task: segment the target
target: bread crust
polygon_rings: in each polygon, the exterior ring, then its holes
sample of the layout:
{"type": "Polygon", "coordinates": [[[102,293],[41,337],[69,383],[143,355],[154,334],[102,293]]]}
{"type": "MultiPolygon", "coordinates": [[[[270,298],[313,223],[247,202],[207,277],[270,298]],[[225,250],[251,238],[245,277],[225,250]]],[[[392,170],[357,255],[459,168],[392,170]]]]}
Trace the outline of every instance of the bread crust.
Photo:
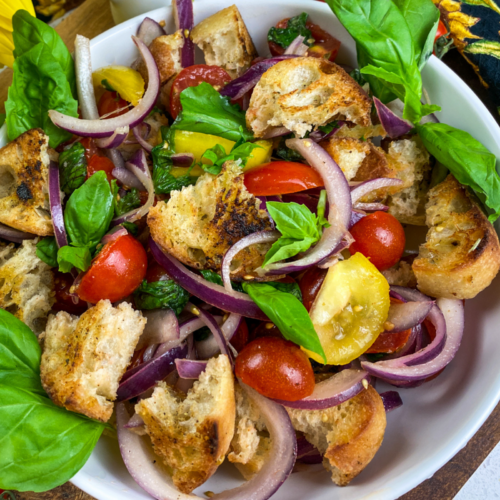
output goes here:
{"type": "Polygon", "coordinates": [[[299,57],[279,62],[264,73],[254,90],[246,116],[247,126],[252,129],[256,137],[263,137],[270,128],[284,126],[302,137],[315,126],[324,125],[334,120],[350,121],[358,125],[367,126],[371,125],[370,116],[372,101],[360,86],[339,66],[326,60],[309,57],[299,57]]]}
{"type": "Polygon", "coordinates": [[[0,222],[19,230],[42,236],[54,235],[50,212],[48,193],[48,169],[50,161],[48,150],[48,138],[41,129],[32,129],[21,135],[15,140],[0,149],[0,222]]]}
{"type": "Polygon", "coordinates": [[[146,322],[140,311],[134,311],[128,303],[122,303],[115,308],[106,300],[89,309],[79,318],[64,312],[49,317],[46,330],[40,337],[43,342],[43,353],[40,366],[42,386],[54,403],[69,410],[106,422],[111,416],[113,409],[113,401],[116,397],[119,381],[125,372],[146,322]]]}
{"type": "Polygon", "coordinates": [[[160,457],[172,474],[173,483],[182,493],[189,493],[207,480],[224,460],[234,433],[235,414],[234,381],[231,366],[226,355],[221,355],[208,361],[207,367],[186,397],[178,393],[161,381],[150,398],[141,400],[135,407],[136,412],[144,419],[146,430],[151,439],[155,453],[160,457]]]}
{"type": "Polygon", "coordinates": [[[468,299],[474,297],[491,283],[500,269],[500,245],[496,231],[469,192],[450,174],[446,180],[429,191],[429,200],[426,206],[426,222],[429,228],[425,244],[421,245],[419,253],[412,266],[420,291],[433,297],[442,297],[456,299],[468,299]]]}

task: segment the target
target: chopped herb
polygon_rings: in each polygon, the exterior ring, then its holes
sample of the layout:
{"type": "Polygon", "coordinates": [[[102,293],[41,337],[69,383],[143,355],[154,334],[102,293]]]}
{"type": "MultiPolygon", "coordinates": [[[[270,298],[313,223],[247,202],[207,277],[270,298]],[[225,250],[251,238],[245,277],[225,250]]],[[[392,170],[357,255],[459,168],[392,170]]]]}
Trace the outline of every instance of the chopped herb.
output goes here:
{"type": "Polygon", "coordinates": [[[272,27],[268,33],[268,41],[273,42],[286,49],[298,36],[304,36],[304,44],[311,46],[314,42],[311,31],[306,26],[308,14],[304,12],[299,15],[291,18],[288,20],[286,28],[280,28],[272,27]]]}

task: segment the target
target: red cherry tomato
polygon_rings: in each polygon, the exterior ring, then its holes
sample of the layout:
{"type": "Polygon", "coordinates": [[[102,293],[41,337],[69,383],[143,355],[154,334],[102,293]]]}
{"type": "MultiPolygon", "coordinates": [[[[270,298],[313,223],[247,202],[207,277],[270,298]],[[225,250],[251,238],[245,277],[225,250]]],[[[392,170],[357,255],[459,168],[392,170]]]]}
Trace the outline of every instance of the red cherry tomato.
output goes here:
{"type": "Polygon", "coordinates": [[[267,337],[272,337],[279,338],[285,340],[282,334],[278,328],[273,323],[267,322],[262,322],[250,333],[250,341],[260,338],[267,337]]]}
{"type": "Polygon", "coordinates": [[[249,339],[249,333],[247,324],[244,318],[241,319],[240,325],[238,329],[233,336],[230,342],[231,344],[239,354],[247,344],[249,339]]]}
{"type": "Polygon", "coordinates": [[[76,295],[71,294],[70,290],[74,283],[74,279],[70,274],[62,273],[58,271],[54,271],[54,288],[56,301],[53,307],[53,311],[64,311],[74,315],[80,315],[87,310],[87,304],[79,299],[76,295]]]}
{"type": "Polygon", "coordinates": [[[98,155],[99,151],[93,139],[89,137],[84,137],[86,138],[81,138],[79,141],[83,146],[85,150],[85,154],[87,162],[88,163],[89,163],[93,156],[98,155]]]}
{"type": "Polygon", "coordinates": [[[166,270],[159,264],[154,260],[150,262],[147,270],[146,279],[148,283],[154,283],[154,282],[170,280],[172,279],[166,270]]]}
{"type": "Polygon", "coordinates": [[[444,24],[442,20],[439,20],[438,27],[435,38],[435,42],[441,37],[448,34],[448,31],[445,24],[444,24]]]}
{"type": "Polygon", "coordinates": [[[141,283],[146,276],[147,266],[147,255],[142,245],[130,235],[123,235],[114,241],[106,244],[98,255],[93,260],[91,266],[83,275],[76,289],[77,295],[83,300],[94,304],[101,300],[107,299],[113,302],[119,301],[133,292],[141,283]]]}
{"type": "Polygon", "coordinates": [[[235,368],[236,375],[245,383],[266,397],[290,401],[295,401],[308,396],[313,392],[315,384],[314,374],[308,357],[298,346],[291,342],[273,337],[266,337],[252,341],[242,350],[236,359],[235,368]]]}
{"type": "Polygon", "coordinates": [[[101,156],[95,155],[94,154],[88,163],[87,170],[87,179],[95,173],[99,171],[105,171],[109,183],[114,179],[112,172],[115,167],[113,163],[109,158],[101,156]]]}
{"type": "Polygon", "coordinates": [[[304,273],[299,282],[299,286],[301,290],[304,305],[308,312],[309,311],[322,285],[328,271],[327,269],[321,269],[317,267],[311,267],[304,273]]]}
{"type": "Polygon", "coordinates": [[[352,244],[349,249],[352,255],[359,252],[369,259],[380,271],[388,269],[399,261],[404,251],[405,245],[405,235],[403,227],[395,217],[385,212],[376,212],[362,218],[351,228],[350,232],[355,240],[352,244]]]}
{"type": "MultiPolygon", "coordinates": [[[[341,42],[322,29],[321,27],[307,20],[306,26],[311,32],[312,38],[316,41],[308,50],[306,55],[309,56],[319,58],[323,58],[333,62],[335,60],[341,45],[341,42]]],[[[269,48],[273,56],[283,55],[286,49],[282,47],[274,42],[268,42],[269,48]]],[[[286,18],[279,22],[276,26],[278,28],[286,28],[289,18],[286,18]]]]}
{"type": "Polygon", "coordinates": [[[174,120],[182,109],[180,99],[180,95],[183,90],[189,87],[198,86],[201,82],[206,82],[212,85],[216,90],[220,90],[225,84],[231,81],[229,74],[222,68],[218,66],[212,66],[202,64],[191,66],[182,70],[175,79],[171,89],[170,100],[170,113],[174,120]]]}
{"type": "Polygon", "coordinates": [[[244,174],[244,182],[246,187],[249,192],[256,196],[266,196],[286,194],[298,192],[317,187],[325,186],[321,177],[314,169],[304,164],[285,161],[276,161],[253,168],[244,174]]]}
{"type": "Polygon", "coordinates": [[[122,115],[128,112],[129,103],[120,97],[117,92],[105,91],[101,97],[98,104],[98,112],[100,117],[107,115],[105,119],[114,118],[118,116],[122,115]]]}

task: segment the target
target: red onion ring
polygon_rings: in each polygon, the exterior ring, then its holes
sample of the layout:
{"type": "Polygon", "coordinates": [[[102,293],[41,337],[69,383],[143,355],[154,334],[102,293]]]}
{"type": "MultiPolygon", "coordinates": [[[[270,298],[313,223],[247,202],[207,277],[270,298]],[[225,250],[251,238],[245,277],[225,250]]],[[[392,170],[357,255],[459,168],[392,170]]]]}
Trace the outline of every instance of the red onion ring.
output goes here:
{"type": "Polygon", "coordinates": [[[190,37],[190,33],[194,26],[194,17],[192,0],[173,0],[172,5],[175,23],[177,28],[181,30],[184,38],[184,44],[181,50],[181,63],[183,68],[184,68],[194,65],[195,61],[195,47],[193,42],[190,37]]]}
{"type": "Polygon", "coordinates": [[[386,392],[379,394],[383,402],[386,413],[388,413],[393,410],[403,405],[403,402],[398,392],[396,391],[386,391],[386,392]]]}
{"type": "Polygon", "coordinates": [[[383,127],[389,137],[393,139],[409,133],[414,127],[411,123],[399,117],[376,97],[373,98],[373,99],[378,116],[383,127]]]}
{"type": "Polygon", "coordinates": [[[409,329],[423,322],[431,310],[434,305],[434,302],[428,301],[420,301],[418,302],[409,302],[401,304],[391,303],[387,320],[387,322],[393,324],[394,328],[389,331],[392,333],[402,332],[409,329]]]}
{"type": "Polygon", "coordinates": [[[144,317],[146,317],[147,321],[146,325],[135,349],[138,350],[152,344],[163,344],[170,341],[180,341],[180,332],[178,320],[174,312],[170,309],[158,309],[156,310],[148,310],[142,311],[144,317]]]}
{"type": "Polygon", "coordinates": [[[410,354],[413,354],[421,349],[422,346],[420,340],[422,336],[422,326],[423,325],[419,324],[412,328],[409,338],[405,345],[399,350],[393,353],[389,354],[381,359],[384,360],[397,359],[410,354]]]}
{"type": "Polygon", "coordinates": [[[94,90],[92,78],[92,69],[90,43],[89,39],[77,34],[75,41],[75,64],[76,80],[78,99],[82,117],[87,120],[99,120],[99,115],[94,90]]]}
{"type": "Polygon", "coordinates": [[[163,27],[153,19],[146,17],[141,23],[137,31],[137,36],[145,45],[149,46],[154,39],[167,34],[163,27]]]}
{"type": "Polygon", "coordinates": [[[174,166],[181,167],[189,167],[193,164],[194,160],[194,155],[191,153],[176,153],[171,156],[171,160],[172,160],[174,166]]]}
{"type": "Polygon", "coordinates": [[[221,274],[225,289],[230,293],[234,293],[230,278],[230,266],[233,259],[240,251],[252,245],[266,243],[274,242],[280,238],[281,234],[277,231],[262,231],[248,235],[236,242],[224,255],[221,268],[221,274]]]}
{"type": "Polygon", "coordinates": [[[144,426],[144,422],[142,418],[138,414],[134,413],[134,414],[130,419],[124,426],[124,428],[128,429],[133,428],[139,428],[144,426]]]}
{"type": "Polygon", "coordinates": [[[68,245],[67,233],[65,227],[63,211],[61,200],[59,170],[58,166],[55,162],[50,161],[48,178],[49,188],[49,198],[52,222],[56,241],[59,248],[68,245]]]}
{"type": "Polygon", "coordinates": [[[128,231],[122,226],[117,226],[112,229],[106,234],[105,234],[101,240],[101,243],[104,245],[108,243],[112,242],[116,240],[120,237],[128,234],[128,231]]]}
{"type": "Polygon", "coordinates": [[[285,127],[272,127],[274,128],[269,128],[263,136],[262,138],[265,139],[271,139],[273,138],[285,136],[291,133],[291,131],[285,127]]]}
{"type": "Polygon", "coordinates": [[[55,125],[76,135],[84,137],[91,137],[98,138],[107,137],[113,134],[117,128],[127,126],[132,128],[143,121],[150,112],[156,103],[160,88],[160,81],[158,69],[151,53],[145,44],[135,36],[131,37],[137,46],[148,70],[148,87],[143,97],[138,105],[125,114],[117,117],[105,120],[93,119],[81,119],[68,116],[54,110],[49,110],[49,116],[55,125]]]}
{"type": "MultiPolygon", "coordinates": [[[[350,191],[352,203],[355,204],[364,196],[369,193],[380,188],[398,186],[402,184],[402,182],[400,179],[390,178],[377,178],[375,179],[369,180],[361,183],[355,187],[350,191]]],[[[363,210],[358,204],[356,208],[363,210]]]]}
{"type": "Polygon", "coordinates": [[[296,401],[287,401],[275,399],[273,400],[287,407],[304,410],[318,410],[330,408],[338,405],[350,399],[358,394],[367,387],[370,377],[366,371],[353,369],[345,369],[326,380],[316,384],[313,393],[309,396],[303,399],[296,401]]]}
{"type": "MultiPolygon", "coordinates": [[[[216,355],[220,352],[218,344],[214,336],[212,336],[205,340],[196,342],[196,348],[199,359],[206,360],[216,355]]],[[[221,326],[221,331],[227,342],[230,342],[233,336],[240,326],[242,318],[240,314],[231,313],[221,326]]]]}
{"type": "Polygon", "coordinates": [[[175,362],[176,366],[179,376],[183,379],[196,380],[205,371],[208,361],[203,361],[188,359],[176,359],[175,362]]]}
{"type": "MultiPolygon", "coordinates": [[[[134,174],[125,168],[116,168],[112,170],[112,175],[125,186],[127,186],[131,188],[135,188],[141,191],[145,190],[144,186],[134,174]]],[[[127,193],[125,191],[124,195],[127,193]]]]}
{"type": "Polygon", "coordinates": [[[238,292],[234,292],[230,295],[222,286],[209,282],[200,276],[189,270],[175,258],[163,252],[157,244],[150,237],[149,245],[152,255],[159,264],[164,267],[173,280],[183,287],[191,294],[199,298],[203,301],[220,309],[263,321],[268,321],[267,317],[249,297],[248,295],[238,292]]]}
{"type": "Polygon", "coordinates": [[[283,55],[288,55],[305,56],[309,48],[304,42],[305,37],[300,35],[294,39],[285,51],[283,55]]]}
{"type": "Polygon", "coordinates": [[[267,265],[264,269],[270,274],[286,274],[307,268],[320,262],[334,254],[337,247],[346,233],[351,217],[352,206],[350,189],[347,181],[342,171],[337,164],[323,148],[310,139],[290,139],[285,142],[288,147],[297,151],[304,157],[311,167],[318,171],[323,179],[327,193],[330,208],[328,216],[329,227],[324,230],[321,239],[314,248],[309,250],[304,257],[289,263],[275,263],[267,265]]]}
{"type": "Polygon", "coordinates": [[[38,236],[30,233],[23,232],[0,223],[0,238],[16,243],[22,243],[24,240],[33,239],[38,236]]]}
{"type": "Polygon", "coordinates": [[[152,152],[153,146],[148,143],[142,136],[138,125],[132,129],[135,138],[139,144],[143,148],[148,152],[152,152]]]}
{"type": "Polygon", "coordinates": [[[359,203],[354,204],[354,208],[358,210],[365,211],[380,211],[387,212],[389,209],[389,207],[381,203],[361,203],[357,202],[359,203]]]}
{"type": "Polygon", "coordinates": [[[95,140],[97,147],[104,149],[114,149],[118,147],[123,144],[129,133],[129,126],[127,125],[122,127],[118,127],[115,131],[111,136],[95,140]]]}
{"type": "Polygon", "coordinates": [[[319,129],[314,131],[310,133],[309,138],[313,140],[318,143],[324,140],[329,138],[334,135],[344,126],[346,122],[342,121],[338,121],[338,126],[331,130],[330,132],[326,133],[320,131],[319,129]]]}
{"type": "Polygon", "coordinates": [[[402,299],[406,302],[407,300],[412,301],[432,301],[432,299],[419,291],[418,290],[406,287],[391,285],[390,290],[390,294],[396,298],[402,299]]]}

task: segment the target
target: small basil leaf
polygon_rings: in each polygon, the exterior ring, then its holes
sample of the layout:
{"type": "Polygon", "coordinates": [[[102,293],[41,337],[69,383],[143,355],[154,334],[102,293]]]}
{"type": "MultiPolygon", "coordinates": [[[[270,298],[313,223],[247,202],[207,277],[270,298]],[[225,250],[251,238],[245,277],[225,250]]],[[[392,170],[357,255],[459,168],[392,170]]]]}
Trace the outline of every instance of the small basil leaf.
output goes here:
{"type": "Polygon", "coordinates": [[[311,46],[312,33],[306,26],[308,14],[304,12],[299,15],[294,17],[293,17],[288,20],[286,28],[280,28],[272,27],[268,33],[268,41],[273,42],[284,48],[287,48],[297,36],[304,36],[304,44],[311,46]]]}
{"type": "Polygon", "coordinates": [[[139,190],[135,188],[133,188],[117,201],[115,208],[115,214],[117,217],[122,215],[132,210],[141,206],[141,202],[139,190]]]}
{"type": "Polygon", "coordinates": [[[280,158],[287,161],[294,162],[305,162],[305,161],[301,154],[294,150],[287,147],[286,144],[286,140],[294,136],[291,134],[280,139],[277,149],[275,151],[275,155],[280,158]]]}
{"type": "Polygon", "coordinates": [[[302,303],[302,294],[298,283],[294,282],[290,283],[276,282],[266,282],[264,283],[282,292],[289,293],[296,297],[302,303]]]}
{"type": "MultiPolygon", "coordinates": [[[[201,270],[200,273],[207,281],[223,286],[223,284],[222,277],[217,273],[211,270],[201,270]]],[[[234,291],[243,292],[242,284],[239,282],[234,282],[232,281],[231,283],[234,291]]]]}
{"type": "Polygon", "coordinates": [[[38,242],[36,246],[36,255],[44,262],[53,268],[57,268],[57,258],[58,246],[54,237],[46,237],[38,242]]]}
{"type": "Polygon", "coordinates": [[[92,258],[90,250],[86,247],[63,246],[59,250],[57,256],[57,261],[59,265],[59,271],[65,273],[69,272],[75,267],[84,273],[90,266],[92,258]]]}
{"type": "Polygon", "coordinates": [[[278,328],[285,338],[321,356],[326,364],[326,358],[325,354],[311,320],[307,311],[301,302],[293,295],[289,293],[281,291],[266,283],[246,282],[242,284],[244,289],[258,306],[278,328]]]}
{"type": "Polygon", "coordinates": [[[80,142],[76,142],[67,150],[62,152],[59,156],[59,166],[61,181],[61,190],[68,195],[81,186],[85,181],[87,174],[87,162],[85,154],[85,149],[80,142]]]}
{"type": "Polygon", "coordinates": [[[125,221],[121,225],[127,229],[127,231],[135,237],[137,236],[139,232],[139,228],[137,225],[137,224],[125,221]]]}
{"type": "Polygon", "coordinates": [[[138,309],[172,309],[178,316],[181,312],[190,298],[188,292],[172,280],[167,280],[149,283],[145,279],[138,289],[134,293],[134,298],[135,304],[138,309]]]}

